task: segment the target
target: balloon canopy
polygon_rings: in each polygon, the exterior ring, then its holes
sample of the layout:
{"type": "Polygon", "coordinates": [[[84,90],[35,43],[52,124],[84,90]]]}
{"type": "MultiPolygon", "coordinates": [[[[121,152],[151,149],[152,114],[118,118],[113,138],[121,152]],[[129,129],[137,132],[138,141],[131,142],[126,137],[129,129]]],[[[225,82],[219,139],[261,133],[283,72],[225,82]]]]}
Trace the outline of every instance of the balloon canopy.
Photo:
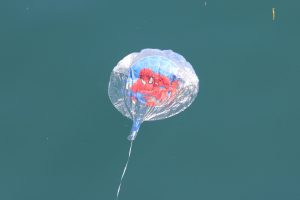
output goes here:
{"type": "Polygon", "coordinates": [[[133,124],[130,135],[128,137],[129,140],[134,140],[136,136],[140,126],[143,121],[148,121],[164,119],[175,115],[183,111],[193,102],[197,95],[199,88],[199,80],[193,68],[190,63],[186,61],[184,57],[170,50],[149,49],[145,49],[138,53],[132,53],[123,58],[112,71],[109,84],[108,91],[109,97],[113,105],[125,116],[133,120],[133,124]]]}

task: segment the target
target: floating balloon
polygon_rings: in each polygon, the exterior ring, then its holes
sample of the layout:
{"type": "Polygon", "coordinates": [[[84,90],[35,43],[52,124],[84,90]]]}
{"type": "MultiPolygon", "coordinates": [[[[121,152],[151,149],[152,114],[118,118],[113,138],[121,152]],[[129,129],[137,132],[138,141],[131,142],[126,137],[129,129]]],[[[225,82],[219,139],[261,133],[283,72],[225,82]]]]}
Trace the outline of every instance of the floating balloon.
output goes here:
{"type": "Polygon", "coordinates": [[[199,81],[192,66],[180,55],[170,50],[146,49],[138,53],[131,53],[121,60],[113,70],[111,74],[108,90],[109,97],[113,105],[125,116],[133,120],[133,125],[128,139],[133,140],[135,139],[140,126],[142,122],[163,119],[176,115],[188,107],[193,101],[197,95],[198,91],[198,85],[199,81]]]}
{"type": "Polygon", "coordinates": [[[145,49],[138,53],[132,53],[123,58],[112,71],[108,89],[108,94],[111,101],[115,108],[125,116],[131,119],[133,122],[132,128],[128,137],[131,142],[128,159],[122,174],[120,184],[117,193],[118,197],[123,177],[125,173],[131,153],[132,143],[135,139],[141,125],[145,121],[151,121],[163,119],[173,116],[183,111],[193,102],[197,95],[199,87],[199,80],[193,68],[190,63],[186,61],[184,57],[170,50],[149,49],[145,49]]]}

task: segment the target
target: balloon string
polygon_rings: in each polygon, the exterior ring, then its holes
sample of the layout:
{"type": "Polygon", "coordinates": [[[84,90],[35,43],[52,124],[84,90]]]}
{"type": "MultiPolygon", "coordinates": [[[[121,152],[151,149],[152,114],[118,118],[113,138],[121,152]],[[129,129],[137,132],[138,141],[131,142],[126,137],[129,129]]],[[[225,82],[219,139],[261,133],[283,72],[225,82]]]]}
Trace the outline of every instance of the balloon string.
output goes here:
{"type": "Polygon", "coordinates": [[[126,172],[129,161],[130,160],[131,152],[132,147],[133,143],[134,140],[132,140],[130,144],[130,148],[129,149],[127,161],[123,170],[123,171],[120,181],[117,192],[116,199],[117,200],[118,200],[119,194],[121,187],[124,176],[126,172]]]}

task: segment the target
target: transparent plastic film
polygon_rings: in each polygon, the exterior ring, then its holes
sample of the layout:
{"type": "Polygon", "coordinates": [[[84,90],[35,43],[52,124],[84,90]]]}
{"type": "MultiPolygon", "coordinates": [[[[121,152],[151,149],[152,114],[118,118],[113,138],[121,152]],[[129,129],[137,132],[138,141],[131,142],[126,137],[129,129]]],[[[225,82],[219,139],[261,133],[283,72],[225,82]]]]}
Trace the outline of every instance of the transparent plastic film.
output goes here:
{"type": "Polygon", "coordinates": [[[112,71],[108,88],[108,94],[111,101],[115,108],[125,116],[132,120],[132,127],[129,135],[127,138],[130,142],[130,147],[128,153],[128,157],[122,173],[116,195],[116,199],[118,199],[123,179],[125,175],[131,155],[133,143],[137,136],[141,125],[144,121],[151,121],[164,119],[175,115],[181,112],[191,105],[198,93],[199,87],[199,80],[193,68],[190,63],[186,61],[184,57],[170,50],[149,49],[145,49],[138,53],[132,53],[123,58],[112,71]]]}
{"type": "Polygon", "coordinates": [[[143,121],[150,121],[164,119],[175,115],[183,111],[193,102],[197,95],[199,87],[199,80],[193,68],[190,63],[186,61],[184,57],[170,50],[145,49],[140,52],[130,54],[121,60],[113,70],[110,79],[108,91],[111,102],[123,115],[133,120],[133,125],[128,139],[133,140],[135,139],[140,126],[143,121]],[[140,124],[137,129],[136,124],[140,124]]]}

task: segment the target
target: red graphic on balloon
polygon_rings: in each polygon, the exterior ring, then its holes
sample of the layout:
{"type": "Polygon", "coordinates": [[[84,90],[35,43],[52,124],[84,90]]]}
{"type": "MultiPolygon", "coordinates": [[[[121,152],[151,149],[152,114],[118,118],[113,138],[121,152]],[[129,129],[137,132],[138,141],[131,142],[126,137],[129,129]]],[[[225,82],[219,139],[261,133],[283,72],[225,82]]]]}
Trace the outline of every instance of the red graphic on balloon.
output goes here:
{"type": "Polygon", "coordinates": [[[131,97],[134,103],[137,99],[146,102],[147,107],[148,106],[155,106],[160,104],[164,102],[168,99],[173,99],[174,96],[176,92],[178,85],[178,80],[175,80],[171,81],[168,77],[158,73],[153,72],[150,68],[145,68],[140,71],[138,80],[133,84],[131,88],[132,92],[143,94],[139,96],[136,95],[131,97]]]}

